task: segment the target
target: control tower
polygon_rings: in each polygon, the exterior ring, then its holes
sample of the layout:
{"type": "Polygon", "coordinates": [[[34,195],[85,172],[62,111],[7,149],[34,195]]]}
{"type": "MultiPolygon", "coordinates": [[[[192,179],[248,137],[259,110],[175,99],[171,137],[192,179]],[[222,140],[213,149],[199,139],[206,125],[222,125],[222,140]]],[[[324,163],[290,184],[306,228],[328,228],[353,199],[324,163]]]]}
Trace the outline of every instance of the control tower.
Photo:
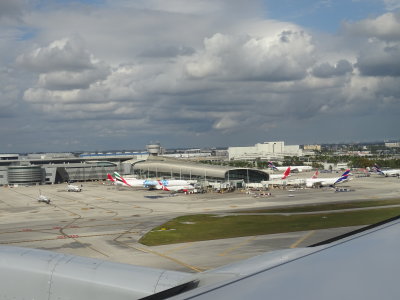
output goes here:
{"type": "Polygon", "coordinates": [[[151,143],[147,145],[146,146],[147,150],[150,156],[157,156],[159,155],[161,151],[161,147],[159,143],[151,143]]]}

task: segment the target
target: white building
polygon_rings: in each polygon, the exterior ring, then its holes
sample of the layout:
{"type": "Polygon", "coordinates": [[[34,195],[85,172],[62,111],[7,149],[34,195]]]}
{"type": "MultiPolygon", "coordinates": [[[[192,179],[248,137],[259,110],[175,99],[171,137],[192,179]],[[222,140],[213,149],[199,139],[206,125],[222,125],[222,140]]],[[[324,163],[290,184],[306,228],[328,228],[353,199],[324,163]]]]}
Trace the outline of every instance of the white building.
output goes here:
{"type": "Polygon", "coordinates": [[[349,168],[348,163],[336,163],[338,164],[330,163],[324,163],[323,162],[324,170],[328,170],[337,171],[344,170],[349,168]]]}
{"type": "Polygon", "coordinates": [[[322,148],[321,145],[304,145],[303,148],[305,150],[320,151],[321,151],[322,148]]]}
{"type": "Polygon", "coordinates": [[[394,148],[400,147],[400,142],[385,142],[385,146],[387,147],[394,148]]]}
{"type": "Polygon", "coordinates": [[[277,141],[275,142],[270,142],[258,143],[254,146],[244,147],[229,147],[228,152],[229,160],[253,160],[258,158],[268,160],[281,160],[285,156],[301,156],[303,155],[299,145],[287,145],[286,147],[283,141],[277,141]]]}

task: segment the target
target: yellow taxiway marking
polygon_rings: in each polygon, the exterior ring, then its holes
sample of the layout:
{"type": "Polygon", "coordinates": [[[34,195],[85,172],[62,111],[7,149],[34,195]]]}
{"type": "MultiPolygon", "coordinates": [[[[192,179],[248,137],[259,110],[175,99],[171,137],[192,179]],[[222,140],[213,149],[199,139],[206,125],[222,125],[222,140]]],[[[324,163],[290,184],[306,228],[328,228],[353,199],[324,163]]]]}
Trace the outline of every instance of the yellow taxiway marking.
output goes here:
{"type": "Polygon", "coordinates": [[[237,249],[241,247],[246,244],[247,244],[257,238],[258,237],[254,236],[234,246],[229,248],[223,252],[217,255],[222,256],[223,256],[227,255],[237,249]]]}
{"type": "Polygon", "coordinates": [[[134,246],[129,245],[125,244],[127,246],[143,252],[153,254],[158,256],[172,261],[185,267],[195,271],[197,272],[201,272],[205,270],[203,270],[194,266],[189,265],[179,260],[174,258],[152,250],[134,246]]]}
{"type": "Polygon", "coordinates": [[[311,231],[299,239],[289,247],[291,248],[295,248],[301,243],[315,233],[315,230],[311,231]]]}
{"type": "Polygon", "coordinates": [[[177,251],[184,249],[190,246],[191,246],[192,243],[190,242],[186,243],[185,243],[180,246],[169,250],[164,252],[164,255],[170,254],[177,251]]]}

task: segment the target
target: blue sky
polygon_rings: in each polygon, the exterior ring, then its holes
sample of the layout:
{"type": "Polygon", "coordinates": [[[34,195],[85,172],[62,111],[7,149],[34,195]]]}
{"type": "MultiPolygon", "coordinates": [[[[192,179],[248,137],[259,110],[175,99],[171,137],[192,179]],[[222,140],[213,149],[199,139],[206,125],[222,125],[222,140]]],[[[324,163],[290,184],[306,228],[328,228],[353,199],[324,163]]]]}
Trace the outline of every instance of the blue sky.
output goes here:
{"type": "Polygon", "coordinates": [[[285,21],[296,23],[307,28],[311,28],[315,30],[325,31],[334,33],[340,29],[340,25],[342,21],[354,22],[365,18],[377,16],[384,13],[386,10],[381,1],[373,0],[361,0],[357,1],[345,0],[323,0],[319,1],[311,0],[304,0],[300,1],[292,0],[283,0],[277,1],[265,0],[266,17],[274,18],[285,21]]]}
{"type": "Polygon", "coordinates": [[[0,152],[24,152],[123,149],[142,149],[150,141],[158,141],[166,147],[216,147],[250,145],[265,141],[283,140],[288,144],[327,143],[399,139],[400,85],[400,0],[319,1],[215,0],[100,0],[96,1],[26,0],[2,0],[0,4],[0,146],[0,152]]]}

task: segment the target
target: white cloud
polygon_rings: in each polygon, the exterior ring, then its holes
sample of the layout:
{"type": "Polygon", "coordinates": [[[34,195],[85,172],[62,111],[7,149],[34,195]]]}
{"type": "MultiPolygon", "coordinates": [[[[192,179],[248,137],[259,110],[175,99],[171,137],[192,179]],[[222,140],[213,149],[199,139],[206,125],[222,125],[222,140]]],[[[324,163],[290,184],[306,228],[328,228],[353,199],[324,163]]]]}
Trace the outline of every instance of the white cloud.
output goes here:
{"type": "Polygon", "coordinates": [[[28,4],[28,0],[3,0],[1,1],[0,2],[0,21],[6,22],[15,20],[19,23],[21,19],[23,12],[26,8],[28,4]]]}
{"type": "Polygon", "coordinates": [[[213,128],[219,130],[228,130],[236,127],[239,125],[237,121],[238,120],[235,120],[234,116],[229,116],[225,115],[220,118],[213,124],[213,128]]]}
{"type": "Polygon", "coordinates": [[[0,118],[10,117],[16,114],[15,110],[17,106],[17,100],[19,99],[21,91],[17,81],[14,77],[16,75],[15,70],[7,68],[0,68],[0,83],[1,81],[0,90],[0,118]]]}
{"type": "Polygon", "coordinates": [[[353,70],[351,63],[346,60],[341,60],[336,63],[336,65],[332,65],[329,63],[323,63],[318,65],[313,68],[312,74],[317,77],[326,78],[345,75],[353,70]]]}
{"type": "Polygon", "coordinates": [[[283,31],[274,36],[255,37],[247,36],[229,36],[221,34],[216,34],[210,38],[205,39],[204,43],[205,45],[204,50],[198,56],[188,60],[186,67],[187,75],[197,78],[211,76],[215,76],[220,79],[276,81],[284,81],[297,80],[305,77],[307,69],[314,63],[314,47],[312,44],[310,36],[304,32],[283,31]]]}
{"type": "Polygon", "coordinates": [[[59,71],[80,71],[93,68],[95,62],[88,51],[86,51],[81,43],[77,39],[71,38],[64,38],[64,39],[53,41],[48,47],[40,47],[27,54],[20,55],[17,59],[17,63],[30,70],[37,72],[45,73],[59,71]]]}
{"type": "Polygon", "coordinates": [[[396,41],[400,40],[400,11],[383,14],[375,18],[362,20],[357,22],[351,23],[344,23],[344,28],[349,34],[354,35],[360,35],[368,37],[374,37],[382,40],[389,41],[396,41]]]}
{"type": "Polygon", "coordinates": [[[225,1],[227,0],[216,0],[212,1],[198,0],[191,0],[190,4],[185,0],[137,0],[133,1],[127,0],[108,0],[110,5],[116,5],[128,8],[133,8],[143,10],[147,10],[158,11],[177,14],[200,15],[241,15],[241,16],[249,14],[253,15],[262,8],[262,3],[259,1],[235,0],[225,1]]]}
{"type": "Polygon", "coordinates": [[[387,10],[392,11],[400,8],[400,0],[383,0],[384,3],[387,10]]]}
{"type": "MultiPolygon", "coordinates": [[[[78,11],[73,4],[60,10],[36,10],[24,16],[24,21],[35,34],[31,37],[22,41],[12,37],[0,41],[1,49],[16,49],[15,53],[0,54],[0,61],[7,62],[20,72],[11,72],[8,77],[0,77],[0,123],[5,116],[20,112],[21,118],[13,120],[14,124],[30,123],[30,133],[40,134],[39,128],[49,128],[48,137],[53,129],[75,137],[77,131],[83,144],[112,140],[117,148],[119,142],[146,143],[151,139],[185,144],[218,142],[221,146],[231,141],[241,143],[288,136],[307,139],[312,122],[317,119],[331,118],[315,127],[327,128],[344,114],[350,116],[369,115],[377,108],[387,115],[396,110],[400,96],[397,70],[399,61],[398,13],[391,13],[345,25],[346,31],[334,35],[312,32],[292,23],[262,18],[259,9],[260,1],[213,1],[197,0],[181,6],[182,0],[160,1],[114,1],[99,5],[88,5],[78,11]]],[[[14,31],[0,28],[0,34],[14,31]]],[[[0,138],[6,135],[0,131],[0,138]]]]}
{"type": "Polygon", "coordinates": [[[108,76],[109,72],[109,68],[107,66],[103,66],[99,64],[94,69],[84,70],[80,72],[73,72],[63,71],[44,73],[39,76],[38,86],[50,90],[61,90],[80,89],[84,89],[89,88],[90,85],[94,83],[104,79],[108,76]]]}
{"type": "Polygon", "coordinates": [[[392,45],[388,45],[384,43],[373,41],[368,48],[361,50],[356,65],[360,71],[362,75],[371,76],[391,76],[400,77],[400,42],[392,45]]]}

